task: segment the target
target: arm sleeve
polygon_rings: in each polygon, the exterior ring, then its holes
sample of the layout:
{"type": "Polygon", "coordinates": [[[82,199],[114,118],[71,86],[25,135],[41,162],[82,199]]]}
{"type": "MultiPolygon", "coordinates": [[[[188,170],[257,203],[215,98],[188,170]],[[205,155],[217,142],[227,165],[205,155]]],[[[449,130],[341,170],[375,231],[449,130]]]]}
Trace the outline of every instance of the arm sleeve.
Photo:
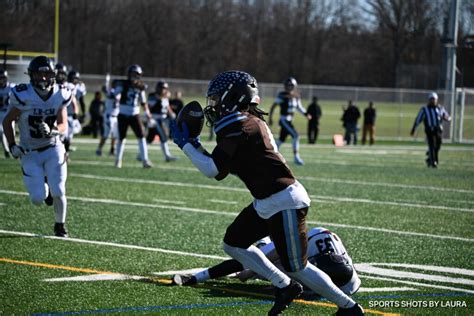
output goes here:
{"type": "Polygon", "coordinates": [[[213,159],[192,146],[189,142],[183,147],[183,151],[186,155],[197,168],[207,177],[211,178],[215,177],[220,173],[213,159]]]}
{"type": "Polygon", "coordinates": [[[422,121],[424,117],[425,112],[424,107],[422,108],[421,108],[413,125],[412,130],[414,132],[418,126],[422,121]]]}
{"type": "Polygon", "coordinates": [[[307,115],[307,111],[306,110],[303,106],[300,98],[298,98],[297,104],[297,108],[300,113],[304,115],[307,115]]]}

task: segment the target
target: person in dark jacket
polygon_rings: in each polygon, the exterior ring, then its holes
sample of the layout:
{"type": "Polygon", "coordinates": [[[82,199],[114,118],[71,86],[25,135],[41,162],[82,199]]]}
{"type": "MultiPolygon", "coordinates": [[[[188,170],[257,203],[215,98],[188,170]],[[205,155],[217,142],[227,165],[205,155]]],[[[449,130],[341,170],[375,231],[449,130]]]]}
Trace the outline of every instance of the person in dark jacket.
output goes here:
{"type": "Polygon", "coordinates": [[[348,106],[344,111],[343,115],[341,119],[343,122],[343,126],[345,129],[345,136],[344,138],[348,146],[351,142],[351,138],[354,145],[358,144],[357,143],[357,135],[358,129],[357,122],[361,115],[359,110],[352,100],[349,100],[348,106]]]}
{"type": "Polygon", "coordinates": [[[318,97],[314,96],[311,104],[308,106],[307,111],[308,114],[311,115],[311,119],[308,120],[308,143],[311,144],[315,144],[317,140],[319,132],[319,123],[320,119],[322,116],[322,111],[320,106],[318,103],[318,97]]]}
{"type": "Polygon", "coordinates": [[[104,109],[105,105],[100,91],[96,91],[94,99],[91,102],[89,109],[90,119],[90,123],[89,123],[91,130],[91,132],[94,138],[98,138],[97,137],[99,131],[101,135],[102,133],[102,113],[104,109]]]}
{"type": "Polygon", "coordinates": [[[375,126],[376,114],[376,110],[373,106],[373,102],[371,101],[370,100],[368,107],[364,110],[363,117],[364,120],[363,125],[362,144],[365,145],[366,141],[366,137],[368,133],[369,135],[369,141],[370,145],[373,145],[375,141],[375,126]]]}

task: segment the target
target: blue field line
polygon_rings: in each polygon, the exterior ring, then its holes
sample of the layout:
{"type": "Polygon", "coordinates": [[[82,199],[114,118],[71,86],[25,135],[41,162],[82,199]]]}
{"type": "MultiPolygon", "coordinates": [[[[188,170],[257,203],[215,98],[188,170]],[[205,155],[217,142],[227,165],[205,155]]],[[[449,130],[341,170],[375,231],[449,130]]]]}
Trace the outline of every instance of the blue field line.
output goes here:
{"type": "Polygon", "coordinates": [[[63,312],[44,313],[38,314],[34,314],[31,316],[55,316],[78,315],[90,314],[107,313],[115,313],[136,311],[136,312],[157,310],[166,309],[187,309],[202,308],[225,307],[230,307],[250,305],[257,305],[272,304],[275,302],[264,300],[266,301],[248,302],[235,302],[215,304],[196,304],[182,305],[160,306],[135,307],[94,310],[63,312]]]}
{"type": "Polygon", "coordinates": [[[472,296],[473,294],[457,292],[449,292],[447,293],[422,293],[404,294],[378,295],[368,296],[358,295],[354,295],[355,300],[356,299],[362,300],[381,299],[396,299],[403,298],[426,297],[453,297],[472,296]]]}

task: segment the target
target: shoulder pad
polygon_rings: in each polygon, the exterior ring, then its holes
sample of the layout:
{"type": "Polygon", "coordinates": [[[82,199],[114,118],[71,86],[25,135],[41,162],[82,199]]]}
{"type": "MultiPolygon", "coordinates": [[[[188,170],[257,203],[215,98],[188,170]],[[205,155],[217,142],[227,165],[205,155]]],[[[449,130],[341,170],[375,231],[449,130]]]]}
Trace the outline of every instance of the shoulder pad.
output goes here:
{"type": "Polygon", "coordinates": [[[243,133],[242,128],[242,122],[249,118],[244,114],[239,112],[235,112],[220,119],[214,126],[214,130],[217,136],[222,137],[229,137],[238,136],[243,133]]]}
{"type": "Polygon", "coordinates": [[[28,88],[27,84],[21,83],[23,84],[19,84],[14,87],[15,91],[15,92],[20,93],[27,90],[28,88]]]}

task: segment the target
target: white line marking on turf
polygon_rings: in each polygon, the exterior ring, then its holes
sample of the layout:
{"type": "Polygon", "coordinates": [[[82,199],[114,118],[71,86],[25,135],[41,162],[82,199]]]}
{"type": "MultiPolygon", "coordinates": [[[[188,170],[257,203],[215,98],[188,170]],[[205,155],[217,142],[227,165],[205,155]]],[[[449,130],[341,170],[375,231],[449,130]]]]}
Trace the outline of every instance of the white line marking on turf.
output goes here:
{"type": "Polygon", "coordinates": [[[42,281],[51,282],[63,282],[78,281],[82,282],[93,281],[111,281],[134,280],[143,280],[150,279],[145,277],[139,276],[119,274],[96,274],[92,275],[78,276],[73,277],[53,278],[45,279],[42,281]]]}
{"type": "Polygon", "coordinates": [[[210,202],[224,204],[238,204],[237,202],[233,201],[220,200],[214,199],[209,199],[211,200],[207,200],[210,202]]]}
{"type": "Polygon", "coordinates": [[[474,276],[474,270],[458,268],[450,267],[446,267],[426,265],[410,264],[388,263],[368,263],[368,264],[381,266],[398,267],[416,269],[424,270],[428,271],[441,272],[456,274],[471,276],[474,276]]]}
{"type": "Polygon", "coordinates": [[[76,238],[63,238],[59,237],[42,235],[30,233],[11,231],[4,230],[0,230],[0,233],[7,234],[11,234],[20,236],[35,237],[39,237],[47,239],[53,239],[66,242],[72,242],[88,244],[108,246],[130,249],[150,251],[171,254],[196,257],[223,260],[227,260],[231,258],[227,257],[217,256],[178,251],[159,248],[148,247],[108,242],[88,240],[76,238]]]}
{"type": "Polygon", "coordinates": [[[417,286],[433,288],[440,289],[448,290],[456,292],[460,292],[474,294],[474,291],[462,288],[450,287],[438,285],[422,283],[418,282],[407,281],[403,280],[390,278],[382,277],[366,276],[368,275],[359,274],[359,277],[369,279],[380,280],[385,281],[389,281],[397,283],[406,284],[417,286]]]}
{"type": "Polygon", "coordinates": [[[360,185],[375,186],[392,187],[410,189],[414,189],[429,190],[449,192],[468,193],[474,193],[474,191],[472,190],[463,189],[445,188],[433,186],[418,185],[402,184],[393,183],[375,182],[371,182],[350,180],[338,179],[320,178],[308,176],[297,176],[298,179],[314,181],[330,183],[334,183],[351,184],[360,185]]]}
{"type": "Polygon", "coordinates": [[[160,199],[153,199],[153,201],[163,203],[176,204],[183,205],[187,203],[183,201],[176,201],[160,199]]]}
{"type": "MultiPolygon", "coordinates": [[[[122,182],[126,182],[154,184],[185,187],[209,189],[214,190],[226,190],[240,192],[248,192],[248,189],[225,186],[196,184],[177,182],[165,181],[151,180],[105,176],[99,176],[87,174],[79,174],[73,173],[69,176],[91,179],[115,181],[122,182]]],[[[474,212],[474,209],[449,207],[437,205],[407,203],[402,203],[387,201],[380,201],[365,199],[358,199],[341,197],[325,196],[311,196],[312,198],[321,199],[326,199],[339,202],[353,202],[373,204],[386,205],[403,206],[419,208],[432,209],[449,210],[467,212],[474,212]]]]}
{"type": "Polygon", "coordinates": [[[157,272],[152,273],[153,275],[164,276],[178,274],[189,274],[193,275],[197,273],[207,269],[208,268],[192,268],[194,269],[178,270],[173,270],[169,271],[157,272]]]}
{"type": "MultiPolygon", "coordinates": [[[[69,196],[68,199],[86,202],[103,203],[107,204],[122,205],[143,207],[150,208],[170,209],[182,211],[211,214],[215,214],[234,217],[239,213],[231,212],[226,212],[203,209],[192,208],[167,205],[166,206],[162,205],[140,203],[105,199],[100,199],[77,197],[73,197],[69,196]]],[[[307,221],[307,223],[316,225],[329,226],[353,229],[375,231],[380,232],[414,236],[444,239],[460,241],[473,242],[474,239],[452,236],[438,235],[423,233],[404,231],[400,231],[381,228],[361,226],[343,224],[311,221],[307,221]]],[[[0,189],[0,193],[14,195],[29,195],[25,192],[20,192],[0,189]]]]}
{"type": "Polygon", "coordinates": [[[391,292],[389,293],[398,292],[415,291],[419,290],[418,289],[410,287],[388,287],[370,288],[360,287],[357,293],[365,293],[384,292],[391,292]]]}
{"type": "Polygon", "coordinates": [[[432,209],[447,210],[465,212],[474,212],[474,209],[466,208],[461,208],[444,206],[436,205],[425,204],[405,203],[396,202],[388,201],[381,201],[366,199],[349,198],[345,197],[323,196],[317,196],[311,195],[310,198],[322,199],[322,200],[326,199],[331,201],[344,202],[351,202],[371,204],[387,205],[412,207],[417,208],[432,209]]]}
{"type": "Polygon", "coordinates": [[[456,278],[445,276],[411,272],[392,269],[382,268],[377,267],[371,264],[354,264],[357,272],[382,276],[387,277],[392,277],[405,279],[409,279],[429,281],[436,282],[457,284],[473,286],[474,284],[474,280],[462,278],[456,278]]]}
{"type": "Polygon", "coordinates": [[[125,178],[105,176],[98,176],[87,174],[81,174],[71,173],[70,176],[91,179],[105,180],[122,182],[133,183],[138,183],[155,184],[171,186],[186,187],[195,188],[199,188],[215,190],[224,190],[242,192],[248,192],[248,190],[243,188],[230,187],[226,186],[208,185],[188,183],[176,182],[167,181],[151,180],[141,179],[125,178]]]}
{"type": "Polygon", "coordinates": [[[474,242],[474,239],[468,238],[458,237],[452,236],[438,235],[423,233],[405,231],[401,231],[382,228],[369,227],[365,226],[350,225],[346,224],[330,223],[325,222],[307,221],[307,223],[322,226],[329,226],[345,228],[374,231],[381,232],[398,234],[405,235],[424,237],[455,240],[459,241],[474,242]]]}

